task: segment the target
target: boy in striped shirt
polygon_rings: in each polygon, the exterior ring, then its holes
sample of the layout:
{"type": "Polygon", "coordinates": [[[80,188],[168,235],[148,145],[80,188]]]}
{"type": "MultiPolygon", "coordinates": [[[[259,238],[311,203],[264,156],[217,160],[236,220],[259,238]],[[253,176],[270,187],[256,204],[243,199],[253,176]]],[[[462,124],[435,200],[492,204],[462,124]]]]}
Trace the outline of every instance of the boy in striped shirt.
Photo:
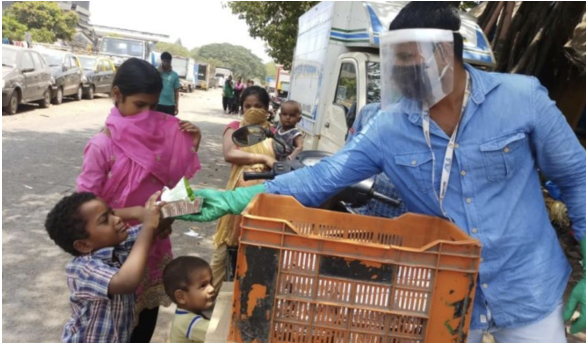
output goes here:
{"type": "Polygon", "coordinates": [[[160,230],[161,208],[165,203],[155,204],[160,192],[155,193],[148,201],[145,207],[138,207],[113,210],[102,200],[92,193],[82,192],[65,197],[51,210],[46,219],[45,226],[50,238],[65,251],[75,256],[66,267],[67,280],[70,291],[70,299],[72,314],[63,331],[62,342],[118,342],[122,343],[129,342],[134,318],[135,292],[143,275],[151,245],[160,230]],[[130,228],[123,222],[130,219],[142,220],[143,224],[130,228]]]}

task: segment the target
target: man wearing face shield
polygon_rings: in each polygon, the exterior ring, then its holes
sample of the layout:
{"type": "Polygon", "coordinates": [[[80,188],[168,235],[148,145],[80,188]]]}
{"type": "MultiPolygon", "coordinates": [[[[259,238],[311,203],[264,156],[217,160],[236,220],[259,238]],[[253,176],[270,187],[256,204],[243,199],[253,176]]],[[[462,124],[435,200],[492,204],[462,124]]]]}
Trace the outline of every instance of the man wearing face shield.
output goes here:
{"type": "Polygon", "coordinates": [[[561,188],[581,251],[585,258],[586,216],[586,154],[564,117],[536,78],[524,76],[482,72],[462,62],[463,42],[459,30],[461,24],[457,9],[443,2],[410,2],[390,24],[390,32],[381,36],[382,90],[382,109],[358,135],[334,156],[314,166],[283,175],[262,185],[225,192],[202,190],[195,192],[205,198],[201,214],[188,216],[189,220],[206,222],[228,213],[239,214],[256,194],[264,192],[293,196],[306,206],[316,206],[345,187],[382,172],[395,184],[408,211],[446,218],[452,221],[469,235],[482,243],[482,255],[469,336],[471,342],[481,341],[483,333],[490,332],[498,342],[566,342],[564,322],[577,310],[581,317],[572,322],[571,332],[585,331],[585,279],[578,284],[564,307],[563,296],[571,270],[550,222],[543,200],[538,170],[561,188]]]}

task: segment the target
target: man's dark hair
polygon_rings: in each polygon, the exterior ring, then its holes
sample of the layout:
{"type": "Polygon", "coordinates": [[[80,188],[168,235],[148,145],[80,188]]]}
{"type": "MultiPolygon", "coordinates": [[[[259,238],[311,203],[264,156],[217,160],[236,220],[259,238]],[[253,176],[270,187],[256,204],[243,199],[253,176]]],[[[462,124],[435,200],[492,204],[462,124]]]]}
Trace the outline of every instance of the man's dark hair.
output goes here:
{"type": "Polygon", "coordinates": [[[178,303],[174,296],[175,291],[180,290],[187,291],[192,282],[191,278],[195,272],[205,269],[211,270],[210,265],[204,260],[198,257],[188,256],[184,256],[173,259],[165,268],[163,274],[163,282],[166,293],[173,302],[178,303]]]}
{"type": "Polygon", "coordinates": [[[458,32],[461,26],[461,20],[459,10],[450,2],[436,1],[432,2],[420,1],[413,1],[408,4],[402,9],[391,23],[389,27],[390,31],[395,30],[420,28],[449,30],[454,31],[454,55],[457,60],[463,61],[463,36],[458,32]]]}
{"type": "Polygon", "coordinates": [[[51,239],[60,247],[65,251],[75,256],[82,255],[74,247],[74,242],[77,240],[87,239],[89,235],[86,228],[87,220],[81,215],[80,210],[82,205],[97,198],[93,193],[82,192],[80,193],[74,193],[61,199],[48,214],[45,221],[45,227],[51,239]]]}
{"type": "Polygon", "coordinates": [[[167,52],[163,52],[160,57],[161,60],[167,60],[171,61],[172,60],[172,56],[169,52],[165,51],[167,52]]]}
{"type": "Polygon", "coordinates": [[[241,99],[241,104],[242,108],[247,97],[254,95],[258,97],[258,99],[264,106],[267,111],[269,108],[270,98],[268,92],[263,88],[259,86],[253,86],[248,87],[242,92],[241,99]]]}
{"type": "Polygon", "coordinates": [[[157,69],[147,61],[135,58],[130,58],[123,63],[117,70],[112,86],[113,87],[118,87],[123,97],[141,93],[152,94],[159,94],[163,88],[163,84],[161,76],[157,69]]]}

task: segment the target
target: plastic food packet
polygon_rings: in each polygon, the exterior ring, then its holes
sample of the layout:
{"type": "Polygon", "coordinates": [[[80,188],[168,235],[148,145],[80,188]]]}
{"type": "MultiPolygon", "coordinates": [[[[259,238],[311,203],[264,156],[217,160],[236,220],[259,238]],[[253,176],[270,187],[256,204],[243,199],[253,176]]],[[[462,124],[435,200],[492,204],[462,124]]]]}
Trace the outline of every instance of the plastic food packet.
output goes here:
{"type": "Polygon", "coordinates": [[[168,203],[162,207],[162,213],[164,218],[174,217],[189,214],[200,213],[203,198],[199,197],[195,197],[193,191],[185,178],[182,178],[175,187],[171,189],[164,187],[161,197],[161,201],[168,203]]]}

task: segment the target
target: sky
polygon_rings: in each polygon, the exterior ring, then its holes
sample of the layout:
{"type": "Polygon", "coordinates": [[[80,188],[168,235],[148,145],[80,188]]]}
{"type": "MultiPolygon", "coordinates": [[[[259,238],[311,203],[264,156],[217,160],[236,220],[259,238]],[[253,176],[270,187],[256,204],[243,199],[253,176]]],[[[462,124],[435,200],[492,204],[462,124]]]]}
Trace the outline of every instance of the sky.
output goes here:
{"type": "Polygon", "coordinates": [[[203,1],[175,0],[153,1],[138,1],[120,0],[116,1],[98,0],[90,2],[91,22],[93,24],[116,27],[170,35],[173,39],[180,38],[183,46],[190,50],[195,47],[213,43],[227,43],[246,47],[265,62],[272,61],[265,51],[264,41],[251,38],[248,32],[248,27],[244,20],[239,20],[237,15],[232,15],[230,8],[223,8],[221,1],[211,0],[203,1]]]}

